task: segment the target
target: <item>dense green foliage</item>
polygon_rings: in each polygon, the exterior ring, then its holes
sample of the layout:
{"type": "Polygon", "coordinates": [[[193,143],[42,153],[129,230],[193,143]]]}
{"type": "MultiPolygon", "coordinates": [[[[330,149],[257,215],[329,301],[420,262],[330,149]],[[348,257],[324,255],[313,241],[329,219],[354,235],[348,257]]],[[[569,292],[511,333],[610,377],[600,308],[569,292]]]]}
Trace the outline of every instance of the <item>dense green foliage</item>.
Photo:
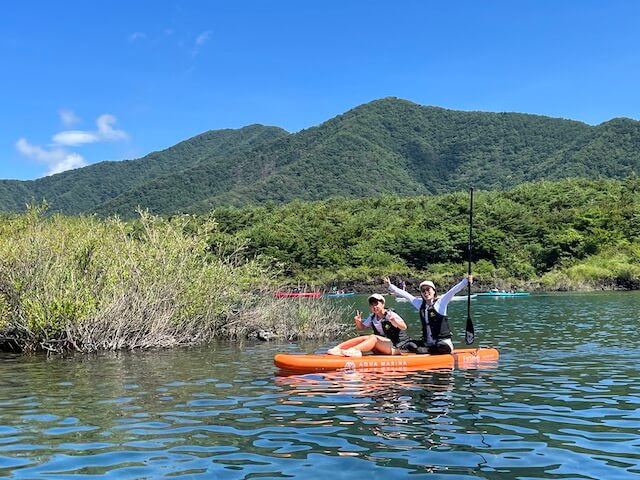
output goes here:
{"type": "Polygon", "coordinates": [[[486,190],[510,188],[524,182],[570,178],[625,178],[639,171],[640,163],[640,122],[628,119],[615,119],[594,127],[575,121],[515,113],[462,112],[422,106],[403,100],[388,98],[357,107],[318,126],[292,134],[273,127],[251,126],[244,129],[209,132],[138,160],[126,162],[106,162],[30,182],[0,181],[0,211],[21,211],[24,204],[32,199],[46,199],[51,210],[69,213],[92,212],[107,216],[116,213],[126,218],[134,217],[137,205],[159,214],[202,213],[219,206],[238,206],[268,202],[279,204],[297,200],[312,201],[333,198],[364,198],[385,194],[407,196],[445,193],[465,190],[470,184],[486,190]]]}
{"type": "Polygon", "coordinates": [[[143,212],[139,220],[126,223],[114,218],[100,220],[95,217],[42,216],[42,208],[31,208],[26,214],[2,218],[0,225],[0,350],[8,349],[24,351],[44,350],[56,352],[70,350],[88,351],[160,347],[201,343],[216,337],[245,337],[263,330],[274,336],[298,338],[337,334],[345,327],[334,322],[324,322],[325,327],[317,327],[318,320],[340,317],[341,313],[319,301],[310,303],[291,302],[275,299],[269,293],[276,287],[274,271],[266,268],[262,261],[244,256],[243,243],[212,241],[218,229],[212,218],[196,222],[193,217],[179,216],[166,220],[143,212]]]}
{"type": "MultiPolygon", "coordinates": [[[[431,196],[402,197],[388,196],[358,200],[334,200],[311,203],[295,202],[282,207],[218,208],[213,212],[222,232],[220,238],[248,239],[249,252],[275,259],[294,281],[316,282],[325,284],[375,281],[388,274],[412,278],[430,277],[447,284],[466,272],[468,236],[468,192],[431,196]]],[[[605,180],[593,181],[579,180],[527,183],[505,192],[475,192],[473,270],[482,284],[503,287],[513,285],[551,289],[640,288],[640,181],[634,177],[623,181],[605,180]]]]}
{"type": "MultiPolygon", "coordinates": [[[[287,302],[273,299],[269,293],[283,283],[352,287],[379,282],[385,275],[402,276],[412,289],[425,275],[444,286],[452,283],[466,271],[469,195],[463,192],[407,197],[386,195],[364,199],[344,199],[246,207],[219,207],[205,216],[179,215],[166,219],[143,212],[138,220],[125,222],[116,218],[44,216],[42,208],[32,208],[22,215],[5,215],[0,223],[0,348],[59,351],[73,349],[84,351],[194,344],[219,336],[243,338],[263,332],[289,338],[339,335],[344,324],[317,321],[324,318],[339,318],[344,314],[321,302],[287,302]]],[[[617,288],[640,289],[640,180],[633,176],[623,180],[595,180],[573,179],[525,183],[507,191],[475,191],[473,269],[480,288],[513,286],[551,290],[617,288]]]]}

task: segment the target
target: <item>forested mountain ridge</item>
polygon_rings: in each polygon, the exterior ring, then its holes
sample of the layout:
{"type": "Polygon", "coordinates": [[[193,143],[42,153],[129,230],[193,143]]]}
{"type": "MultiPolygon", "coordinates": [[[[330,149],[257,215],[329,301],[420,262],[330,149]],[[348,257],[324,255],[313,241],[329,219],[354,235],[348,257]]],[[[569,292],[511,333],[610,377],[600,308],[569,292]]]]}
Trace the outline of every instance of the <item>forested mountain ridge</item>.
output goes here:
{"type": "Polygon", "coordinates": [[[8,180],[0,181],[0,211],[23,211],[26,203],[46,199],[50,206],[50,211],[71,214],[85,213],[127,191],[133,191],[141,185],[176,173],[205,161],[222,161],[257,143],[261,143],[288,133],[280,128],[251,125],[237,130],[228,129],[209,131],[182,142],[162,151],[151,153],[140,159],[123,161],[107,161],[31,181],[22,181],[8,180]]]}
{"type": "Polygon", "coordinates": [[[0,181],[0,211],[22,210],[25,200],[46,198],[51,210],[69,213],[94,212],[104,215],[116,213],[129,218],[139,204],[155,213],[203,212],[222,205],[258,204],[267,201],[285,203],[294,200],[321,200],[333,197],[365,198],[387,193],[403,195],[434,194],[464,190],[471,185],[484,190],[505,189],[529,181],[575,177],[590,178],[624,178],[640,170],[640,122],[619,117],[594,127],[577,121],[516,113],[463,112],[424,106],[394,98],[384,98],[355,108],[317,126],[292,134],[274,127],[250,126],[245,129],[215,131],[195,137],[166,150],[130,162],[106,162],[30,182],[0,181]],[[152,156],[162,156],[162,166],[145,175],[152,156]],[[118,179],[102,169],[113,168],[119,164],[118,179]]]}

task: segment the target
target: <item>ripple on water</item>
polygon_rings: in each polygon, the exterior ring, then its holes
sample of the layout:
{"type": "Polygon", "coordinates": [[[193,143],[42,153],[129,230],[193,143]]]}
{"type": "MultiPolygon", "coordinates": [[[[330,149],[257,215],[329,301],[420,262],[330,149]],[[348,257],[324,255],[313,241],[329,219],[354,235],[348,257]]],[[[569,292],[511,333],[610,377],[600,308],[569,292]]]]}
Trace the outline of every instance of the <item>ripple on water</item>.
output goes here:
{"type": "MultiPolygon", "coordinates": [[[[61,359],[9,356],[0,365],[0,478],[157,478],[168,477],[243,479],[253,477],[323,479],[330,473],[332,477],[472,479],[628,479],[640,477],[640,389],[635,380],[640,364],[640,339],[628,334],[640,308],[640,296],[618,296],[618,302],[602,297],[561,295],[510,301],[478,301],[473,308],[479,336],[502,349],[500,361],[494,369],[377,373],[341,372],[289,376],[276,373],[271,361],[275,351],[317,351],[327,345],[221,344],[201,349],[132,353],[61,359]]],[[[400,313],[413,320],[416,312],[400,313]]],[[[459,317],[452,306],[452,321],[459,317]]]]}

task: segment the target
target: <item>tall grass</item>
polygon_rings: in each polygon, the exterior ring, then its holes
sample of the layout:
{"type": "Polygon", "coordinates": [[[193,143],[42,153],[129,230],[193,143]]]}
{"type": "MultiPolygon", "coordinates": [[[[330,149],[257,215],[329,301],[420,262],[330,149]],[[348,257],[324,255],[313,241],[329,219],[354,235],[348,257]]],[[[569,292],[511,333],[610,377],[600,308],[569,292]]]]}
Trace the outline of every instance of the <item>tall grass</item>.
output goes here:
{"type": "Polygon", "coordinates": [[[116,218],[102,220],[92,217],[43,216],[44,207],[30,207],[26,214],[4,218],[0,224],[0,348],[27,351],[61,352],[70,350],[87,351],[166,347],[204,343],[217,336],[232,337],[245,336],[262,329],[273,336],[292,338],[331,334],[332,328],[313,329],[311,319],[319,325],[341,313],[328,310],[321,303],[301,305],[273,300],[269,294],[275,284],[275,273],[259,260],[244,257],[242,243],[221,245],[210,242],[218,227],[213,219],[195,222],[191,216],[180,216],[165,220],[142,211],[137,222],[124,222],[116,218]]]}
{"type": "Polygon", "coordinates": [[[606,289],[640,289],[640,246],[626,242],[621,242],[616,249],[610,249],[600,254],[591,256],[579,263],[557,269],[542,276],[540,281],[543,288],[549,290],[565,290],[572,291],[606,289]]]}

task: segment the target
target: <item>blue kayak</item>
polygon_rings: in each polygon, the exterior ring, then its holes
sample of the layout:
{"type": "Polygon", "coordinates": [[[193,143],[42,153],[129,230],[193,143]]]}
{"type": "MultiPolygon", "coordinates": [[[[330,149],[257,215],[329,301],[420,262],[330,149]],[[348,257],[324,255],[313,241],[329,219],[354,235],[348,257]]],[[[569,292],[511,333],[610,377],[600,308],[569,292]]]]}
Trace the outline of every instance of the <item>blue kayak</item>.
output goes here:
{"type": "Polygon", "coordinates": [[[490,292],[483,292],[475,294],[479,297],[483,296],[486,297],[508,297],[525,296],[529,296],[529,292],[505,292],[497,291],[499,292],[492,291],[488,291],[490,292]]]}
{"type": "Polygon", "coordinates": [[[330,298],[341,297],[353,296],[354,294],[354,292],[349,292],[347,293],[334,293],[326,294],[325,296],[330,298]]]}

